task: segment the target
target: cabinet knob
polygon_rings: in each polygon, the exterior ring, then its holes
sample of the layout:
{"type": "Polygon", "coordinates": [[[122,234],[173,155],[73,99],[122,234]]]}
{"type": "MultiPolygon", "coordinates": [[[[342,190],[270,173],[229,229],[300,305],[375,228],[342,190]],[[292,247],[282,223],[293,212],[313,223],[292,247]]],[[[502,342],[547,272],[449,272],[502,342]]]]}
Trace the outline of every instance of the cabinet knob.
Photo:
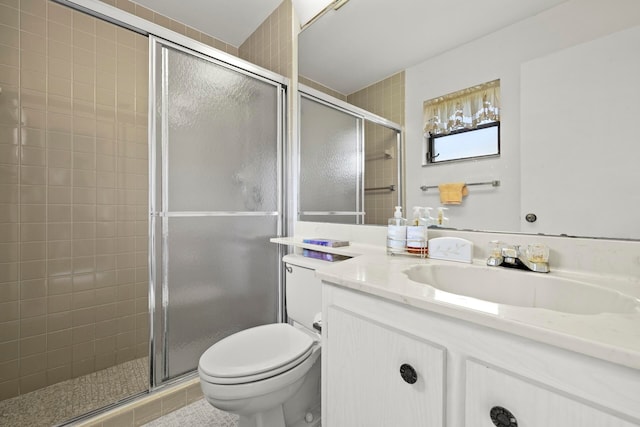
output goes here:
{"type": "Polygon", "coordinates": [[[514,415],[508,410],[500,406],[496,406],[490,409],[490,417],[493,424],[497,427],[517,427],[518,425],[517,421],[514,415]]]}
{"type": "Polygon", "coordinates": [[[400,367],[400,374],[403,380],[408,383],[410,384],[414,384],[417,380],[417,373],[416,371],[411,365],[407,364],[402,364],[400,367]]]}

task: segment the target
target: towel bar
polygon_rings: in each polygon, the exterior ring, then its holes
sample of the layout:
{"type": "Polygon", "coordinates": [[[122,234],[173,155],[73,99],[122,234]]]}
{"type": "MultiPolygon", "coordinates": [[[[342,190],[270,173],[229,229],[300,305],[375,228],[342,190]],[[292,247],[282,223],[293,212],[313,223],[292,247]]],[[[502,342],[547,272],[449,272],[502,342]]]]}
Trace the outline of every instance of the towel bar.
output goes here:
{"type": "MultiPolygon", "coordinates": [[[[496,187],[500,186],[500,181],[498,180],[491,180],[493,181],[480,182],[466,183],[465,186],[487,185],[491,185],[492,187],[496,187]]],[[[436,189],[440,187],[436,185],[429,186],[423,185],[419,188],[423,191],[426,191],[430,189],[436,189]]]]}

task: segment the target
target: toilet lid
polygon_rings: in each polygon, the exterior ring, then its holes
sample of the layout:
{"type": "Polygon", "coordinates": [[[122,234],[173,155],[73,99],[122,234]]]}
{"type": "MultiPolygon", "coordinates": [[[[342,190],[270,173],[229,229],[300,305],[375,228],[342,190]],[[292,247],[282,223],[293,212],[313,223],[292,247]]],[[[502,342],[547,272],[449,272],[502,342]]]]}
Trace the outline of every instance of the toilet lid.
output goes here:
{"type": "Polygon", "coordinates": [[[285,323],[278,323],[259,326],[238,332],[219,341],[204,352],[199,361],[199,367],[202,373],[209,377],[232,380],[250,376],[255,377],[262,377],[264,373],[272,374],[272,371],[282,367],[295,365],[309,353],[315,341],[310,336],[285,323]]]}

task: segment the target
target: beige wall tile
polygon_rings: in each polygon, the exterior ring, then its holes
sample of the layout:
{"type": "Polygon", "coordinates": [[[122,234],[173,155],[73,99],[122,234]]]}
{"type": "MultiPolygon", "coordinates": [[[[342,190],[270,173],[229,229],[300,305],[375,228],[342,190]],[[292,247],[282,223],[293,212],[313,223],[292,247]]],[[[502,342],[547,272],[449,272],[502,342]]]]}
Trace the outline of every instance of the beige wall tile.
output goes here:
{"type": "Polygon", "coordinates": [[[55,95],[69,99],[71,98],[72,92],[72,80],[62,77],[58,77],[52,74],[48,74],[48,91],[51,95],[55,95]]]}
{"type": "Polygon", "coordinates": [[[0,24],[8,26],[15,28],[19,27],[20,18],[20,13],[18,9],[10,7],[4,4],[0,4],[0,24]]]}
{"type": "Polygon", "coordinates": [[[48,320],[47,327],[49,333],[59,331],[70,328],[72,325],[72,315],[70,311],[63,311],[56,313],[49,313],[47,317],[48,320]]]}
{"type": "MultiPolygon", "coordinates": [[[[47,270],[47,263],[43,260],[36,261],[28,261],[20,263],[21,275],[22,273],[21,280],[27,280],[47,277],[46,276],[47,270]]],[[[43,301],[29,300],[28,307],[21,308],[21,314],[22,318],[43,314],[44,305],[43,301]]]]}
{"type": "Polygon", "coordinates": [[[72,378],[72,367],[70,363],[66,365],[61,366],[51,369],[46,370],[47,379],[47,385],[52,385],[72,378]]]}
{"type": "Polygon", "coordinates": [[[19,30],[14,27],[6,25],[0,25],[0,42],[4,45],[9,46],[15,48],[19,48],[19,30]]]}
{"type": "Polygon", "coordinates": [[[19,319],[19,301],[12,301],[10,302],[0,303],[0,322],[7,322],[14,321],[19,319]]]}
{"type": "Polygon", "coordinates": [[[15,379],[19,377],[19,362],[17,359],[9,362],[0,363],[0,384],[6,381],[15,379]]]}
{"type": "Polygon", "coordinates": [[[21,376],[19,381],[20,385],[20,393],[26,393],[37,390],[46,386],[47,385],[46,378],[46,371],[42,371],[37,373],[25,376],[21,376]]]}
{"type": "Polygon", "coordinates": [[[46,0],[21,0],[20,5],[21,10],[30,14],[36,15],[36,16],[46,18],[47,4],[46,0]]]}
{"type": "Polygon", "coordinates": [[[82,376],[87,375],[95,371],[95,359],[93,355],[79,361],[74,361],[72,364],[72,377],[78,377],[82,376]]]}
{"type": "Polygon", "coordinates": [[[22,337],[28,337],[45,334],[47,326],[47,319],[45,315],[25,319],[21,319],[20,324],[20,333],[22,337]]]}
{"type": "MultiPolygon", "coordinates": [[[[68,366],[70,368],[72,360],[72,350],[70,346],[70,340],[68,343],[60,348],[53,350],[47,352],[47,368],[51,369],[64,366],[68,366]]],[[[53,340],[62,336],[60,335],[49,334],[48,339],[53,340]]],[[[62,339],[66,339],[66,336],[62,339]]]]}
{"type": "Polygon", "coordinates": [[[53,22],[56,23],[63,24],[70,27],[72,24],[72,10],[66,7],[57,4],[52,2],[48,2],[48,13],[49,25],[53,22]]]}
{"type": "Polygon", "coordinates": [[[46,350],[46,335],[40,335],[32,337],[26,338],[20,340],[20,346],[21,364],[28,362],[23,359],[27,356],[34,355],[42,352],[42,357],[38,367],[35,366],[33,367],[34,371],[39,371],[44,369],[45,363],[46,355],[44,354],[46,350]]]}
{"type": "Polygon", "coordinates": [[[0,283],[0,303],[4,303],[8,302],[17,301],[19,298],[19,284],[16,282],[11,282],[9,283],[0,283]]]}
{"type": "Polygon", "coordinates": [[[19,379],[14,379],[16,380],[11,380],[3,382],[0,382],[0,400],[7,399],[19,395],[19,379]]]}
{"type": "Polygon", "coordinates": [[[18,67],[20,62],[19,55],[19,50],[16,48],[12,48],[12,47],[0,44],[0,64],[6,65],[14,67],[18,67]]]}
{"type": "MultiPolygon", "coordinates": [[[[29,299],[47,297],[47,284],[46,279],[42,278],[41,279],[27,280],[23,280],[21,283],[20,290],[21,294],[20,295],[21,299],[29,299]]],[[[45,325],[44,321],[45,321],[44,317],[36,320],[32,320],[32,323],[38,323],[43,322],[40,326],[44,327],[45,325]]],[[[28,335],[24,335],[25,331],[21,330],[22,337],[26,336],[33,335],[33,333],[29,333],[28,335]]],[[[44,333],[44,329],[43,331],[40,333],[44,333]]],[[[21,323],[21,328],[23,325],[21,323]]]]}
{"type": "Polygon", "coordinates": [[[95,34],[96,28],[96,24],[95,26],[96,19],[88,15],[81,12],[76,11],[72,11],[72,25],[75,30],[79,30],[83,32],[87,33],[91,35],[95,34]]]}
{"type": "Polygon", "coordinates": [[[43,37],[46,36],[47,28],[46,21],[43,17],[34,15],[23,11],[20,16],[20,29],[29,32],[36,34],[43,37]]]}
{"type": "MultiPolygon", "coordinates": [[[[20,185],[20,200],[22,204],[42,204],[46,203],[46,187],[42,185],[20,185]]],[[[30,229],[27,224],[22,224],[23,228],[30,229]]],[[[21,236],[23,235],[21,231],[21,236]]]]}
{"type": "MultiPolygon", "coordinates": [[[[5,85],[14,86],[18,87],[19,81],[19,69],[15,67],[0,65],[0,83],[5,85]]],[[[6,139],[1,139],[4,140],[6,139]]]]}
{"type": "Polygon", "coordinates": [[[36,53],[43,54],[43,55],[47,53],[47,45],[46,38],[42,36],[32,33],[25,31],[20,31],[20,45],[21,49],[31,51],[36,53]]]}
{"type": "MultiPolygon", "coordinates": [[[[47,302],[46,298],[36,298],[32,299],[26,300],[21,300],[20,305],[20,318],[22,319],[30,317],[37,316],[45,315],[47,311],[47,302]]],[[[21,263],[23,266],[27,263],[21,263]]]]}

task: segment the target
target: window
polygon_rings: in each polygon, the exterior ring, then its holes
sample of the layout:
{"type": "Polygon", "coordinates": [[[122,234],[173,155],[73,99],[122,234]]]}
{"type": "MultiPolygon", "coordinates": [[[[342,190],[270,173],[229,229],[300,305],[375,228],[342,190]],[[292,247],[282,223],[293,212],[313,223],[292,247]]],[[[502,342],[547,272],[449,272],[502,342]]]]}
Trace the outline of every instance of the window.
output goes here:
{"type": "Polygon", "coordinates": [[[484,157],[500,156],[500,106],[500,80],[495,80],[490,82],[479,85],[426,101],[423,103],[424,125],[423,165],[452,161],[466,160],[484,157]]]}

